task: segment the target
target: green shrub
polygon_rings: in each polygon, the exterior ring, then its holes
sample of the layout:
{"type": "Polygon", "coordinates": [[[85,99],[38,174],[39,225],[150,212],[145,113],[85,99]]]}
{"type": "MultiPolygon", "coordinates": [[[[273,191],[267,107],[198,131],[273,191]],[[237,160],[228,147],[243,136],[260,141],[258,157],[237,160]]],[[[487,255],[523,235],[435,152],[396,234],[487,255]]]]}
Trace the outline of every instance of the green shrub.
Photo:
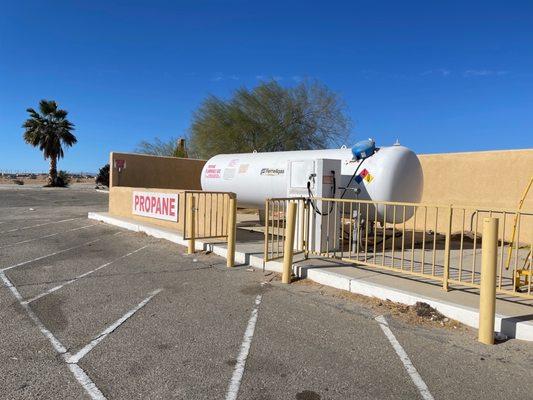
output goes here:
{"type": "Polygon", "coordinates": [[[60,170],[57,175],[56,181],[54,186],[59,187],[66,187],[70,184],[71,180],[70,176],[66,171],[60,170]]]}
{"type": "Polygon", "coordinates": [[[107,164],[106,165],[99,169],[98,175],[96,176],[95,181],[97,185],[102,185],[108,187],[109,187],[109,178],[110,166],[111,165],[107,164]]]}

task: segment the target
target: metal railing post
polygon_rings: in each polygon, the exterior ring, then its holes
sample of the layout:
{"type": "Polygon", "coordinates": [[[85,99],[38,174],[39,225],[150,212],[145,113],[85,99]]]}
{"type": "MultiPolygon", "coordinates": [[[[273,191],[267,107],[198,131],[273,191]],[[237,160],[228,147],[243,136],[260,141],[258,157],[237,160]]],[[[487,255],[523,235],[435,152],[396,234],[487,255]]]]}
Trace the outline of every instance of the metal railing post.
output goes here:
{"type": "Polygon", "coordinates": [[[265,220],[264,241],[264,249],[263,270],[264,270],[266,266],[266,263],[268,260],[269,241],[268,243],[269,236],[270,212],[270,203],[269,199],[266,199],[265,204],[265,220]]]}
{"type": "Polygon", "coordinates": [[[283,260],[282,283],[289,284],[291,280],[293,253],[294,244],[295,228],[297,204],[293,202],[289,202],[287,209],[287,212],[285,234],[284,256],[283,260]]]}
{"type": "Polygon", "coordinates": [[[448,209],[448,219],[446,229],[445,245],[444,254],[444,260],[443,283],[443,290],[448,291],[449,289],[448,284],[449,276],[450,254],[451,232],[452,224],[453,210],[451,205],[448,209]]]}
{"type": "Polygon", "coordinates": [[[298,248],[299,252],[304,250],[305,242],[304,236],[305,224],[305,202],[306,201],[298,200],[298,213],[299,231],[298,244],[298,248]]]}
{"type": "Polygon", "coordinates": [[[235,264],[235,252],[236,230],[236,212],[237,208],[236,203],[236,199],[234,195],[231,195],[229,202],[228,230],[227,243],[227,267],[233,267],[235,264]]]}
{"type": "Polygon", "coordinates": [[[188,215],[186,219],[189,223],[188,230],[189,239],[188,242],[188,254],[193,254],[195,251],[195,234],[196,216],[195,203],[196,203],[194,195],[191,195],[190,202],[189,206],[186,211],[188,215]]]}
{"type": "Polygon", "coordinates": [[[482,256],[479,313],[479,326],[478,339],[481,343],[488,344],[494,344],[495,305],[496,297],[496,270],[498,242],[498,218],[484,218],[483,222],[482,245],[482,256]]]}

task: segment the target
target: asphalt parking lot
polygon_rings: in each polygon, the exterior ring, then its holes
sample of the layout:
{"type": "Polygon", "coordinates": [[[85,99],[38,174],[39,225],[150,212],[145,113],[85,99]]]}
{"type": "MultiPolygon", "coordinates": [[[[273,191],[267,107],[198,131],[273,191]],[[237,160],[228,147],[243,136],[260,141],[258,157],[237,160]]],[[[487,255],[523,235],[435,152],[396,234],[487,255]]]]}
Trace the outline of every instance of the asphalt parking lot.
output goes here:
{"type": "Polygon", "coordinates": [[[280,285],[275,276],[241,267],[228,270],[223,259],[211,254],[184,255],[184,247],[86,219],[88,211],[106,211],[108,196],[84,186],[62,189],[0,186],[0,323],[0,397],[4,399],[263,399],[429,399],[476,398],[494,399],[533,398],[533,344],[512,340],[490,347],[476,343],[475,332],[412,324],[385,313],[381,315],[362,303],[335,295],[334,291],[314,285],[280,285]]]}

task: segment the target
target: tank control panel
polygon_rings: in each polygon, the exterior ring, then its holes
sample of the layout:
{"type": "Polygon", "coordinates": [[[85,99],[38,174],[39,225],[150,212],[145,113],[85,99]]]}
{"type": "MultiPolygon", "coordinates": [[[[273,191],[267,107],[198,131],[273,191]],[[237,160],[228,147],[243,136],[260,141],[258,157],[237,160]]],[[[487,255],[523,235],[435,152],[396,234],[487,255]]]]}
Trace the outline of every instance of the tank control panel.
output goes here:
{"type": "MultiPolygon", "coordinates": [[[[332,235],[335,228],[334,223],[337,218],[331,217],[331,213],[335,212],[330,203],[319,199],[324,198],[335,198],[339,197],[339,193],[338,186],[341,181],[341,160],[327,159],[315,159],[313,160],[289,160],[287,168],[289,177],[287,187],[287,197],[303,197],[308,199],[308,204],[310,216],[309,247],[312,251],[323,252],[328,248],[333,249],[331,241],[327,243],[328,235],[332,235]]],[[[304,216],[299,214],[298,219],[304,216]]]]}

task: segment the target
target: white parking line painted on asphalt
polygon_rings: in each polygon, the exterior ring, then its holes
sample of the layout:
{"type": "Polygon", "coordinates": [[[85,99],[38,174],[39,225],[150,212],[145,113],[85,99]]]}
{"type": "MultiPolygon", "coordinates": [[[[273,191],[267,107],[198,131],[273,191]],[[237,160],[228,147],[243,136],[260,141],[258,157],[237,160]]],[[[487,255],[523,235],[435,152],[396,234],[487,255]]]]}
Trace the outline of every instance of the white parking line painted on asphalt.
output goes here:
{"type": "MultiPolygon", "coordinates": [[[[0,278],[4,284],[11,292],[43,335],[48,339],[55,350],[61,355],[65,361],[70,355],[64,345],[48,330],[37,316],[31,309],[29,305],[22,302],[22,297],[17,289],[7,277],[3,271],[0,271],[0,278]]],[[[85,372],[82,368],[75,364],[67,364],[70,370],[80,384],[86,391],[93,400],[105,400],[105,396],[103,394],[85,372]]]]}
{"type": "Polygon", "coordinates": [[[28,304],[39,299],[60,289],[67,285],[71,284],[91,274],[112,264],[117,261],[130,256],[148,247],[150,245],[146,245],[142,247],[124,255],[117,258],[94,269],[90,271],[84,273],[70,280],[69,280],[62,284],[54,287],[30,299],[24,301],[25,304],[28,304]]]}
{"type": "Polygon", "coordinates": [[[69,369],[73,374],[77,380],[82,386],[93,400],[106,400],[106,398],[103,394],[80,366],[76,364],[67,364],[69,369]]]}
{"type": "Polygon", "coordinates": [[[6,248],[7,247],[11,247],[16,245],[23,244],[31,242],[38,240],[47,238],[55,236],[69,232],[90,228],[96,226],[98,226],[98,224],[89,224],[91,225],[87,225],[80,227],[76,228],[51,234],[36,238],[29,239],[22,241],[14,243],[1,246],[0,249],[6,248]]]}
{"type": "Polygon", "coordinates": [[[77,220],[82,218],[84,217],[78,217],[74,218],[71,218],[58,221],[55,221],[43,223],[35,225],[17,228],[9,229],[11,230],[0,231],[0,234],[14,232],[33,228],[40,227],[48,225],[55,224],[72,221],[77,220]]]}
{"type": "Polygon", "coordinates": [[[11,292],[28,314],[30,318],[35,324],[44,336],[49,340],[56,351],[61,354],[63,354],[68,351],[59,340],[44,326],[40,320],[27,304],[23,304],[23,300],[22,297],[17,289],[7,277],[3,271],[0,274],[0,278],[4,284],[11,292]]]}
{"type": "Polygon", "coordinates": [[[246,362],[249,352],[255,329],[256,322],[257,322],[259,306],[262,299],[262,295],[258,295],[255,300],[255,305],[252,311],[243,339],[235,367],[225,398],[227,400],[234,400],[237,398],[244,372],[246,362]]]}
{"type": "MultiPolygon", "coordinates": [[[[46,258],[59,254],[73,250],[84,246],[89,245],[102,240],[106,238],[100,238],[78,245],[51,253],[42,256],[29,260],[22,262],[0,269],[2,272],[21,266],[46,258]]],[[[124,232],[117,232],[111,236],[116,236],[121,234],[124,232]]]]}
{"type": "Polygon", "coordinates": [[[78,363],[80,359],[84,357],[88,353],[95,347],[111,333],[143,307],[154,297],[164,289],[157,289],[151,293],[148,297],[141,302],[134,308],[128,312],[103,331],[94,339],[90,343],[84,347],[77,353],[65,359],[69,363],[78,363]]]}
{"type": "Polygon", "coordinates": [[[416,369],[407,354],[390,329],[388,323],[382,314],[374,319],[379,323],[380,327],[389,341],[400,359],[413,382],[419,391],[423,399],[428,400],[434,400],[434,399],[429,390],[429,389],[416,369]]]}

